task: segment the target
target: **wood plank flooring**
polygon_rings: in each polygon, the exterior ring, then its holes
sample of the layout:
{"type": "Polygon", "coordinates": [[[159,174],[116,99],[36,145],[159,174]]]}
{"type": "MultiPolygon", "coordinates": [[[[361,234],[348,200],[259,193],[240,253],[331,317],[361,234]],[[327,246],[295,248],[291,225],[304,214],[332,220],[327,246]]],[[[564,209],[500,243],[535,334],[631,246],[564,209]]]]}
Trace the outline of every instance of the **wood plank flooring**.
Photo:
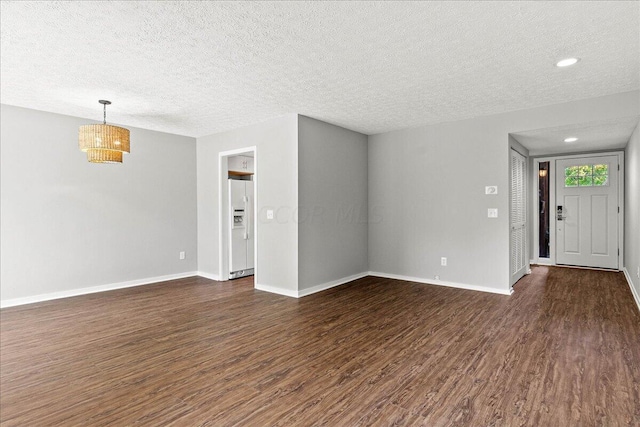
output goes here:
{"type": "Polygon", "coordinates": [[[532,274],[519,281],[512,297],[370,277],[298,300],[254,290],[251,278],[222,283],[196,277],[158,284],[5,309],[0,312],[0,425],[5,426],[346,426],[640,426],[640,317],[622,273],[543,267],[535,267],[532,274]]]}

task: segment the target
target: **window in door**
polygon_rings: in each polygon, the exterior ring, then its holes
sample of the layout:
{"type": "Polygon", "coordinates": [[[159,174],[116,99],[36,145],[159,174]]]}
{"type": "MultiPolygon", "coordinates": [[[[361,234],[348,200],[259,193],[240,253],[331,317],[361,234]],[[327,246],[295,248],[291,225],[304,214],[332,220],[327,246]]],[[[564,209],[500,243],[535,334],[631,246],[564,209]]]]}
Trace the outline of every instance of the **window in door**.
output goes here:
{"type": "Polygon", "coordinates": [[[565,176],[564,185],[566,188],[577,187],[585,187],[604,186],[608,185],[608,177],[609,175],[608,164],[586,164],[582,165],[570,166],[565,168],[565,176]]]}

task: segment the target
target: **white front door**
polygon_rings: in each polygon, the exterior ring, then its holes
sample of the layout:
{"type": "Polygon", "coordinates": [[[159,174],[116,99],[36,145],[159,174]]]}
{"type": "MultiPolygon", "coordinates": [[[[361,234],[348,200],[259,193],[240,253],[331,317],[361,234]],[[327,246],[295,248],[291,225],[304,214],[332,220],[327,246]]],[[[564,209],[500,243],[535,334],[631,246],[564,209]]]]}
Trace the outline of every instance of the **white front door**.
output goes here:
{"type": "Polygon", "coordinates": [[[583,157],[556,161],[556,264],[619,269],[618,245],[619,240],[618,233],[619,210],[618,194],[619,177],[618,168],[618,155],[603,155],[605,156],[583,157]]]}

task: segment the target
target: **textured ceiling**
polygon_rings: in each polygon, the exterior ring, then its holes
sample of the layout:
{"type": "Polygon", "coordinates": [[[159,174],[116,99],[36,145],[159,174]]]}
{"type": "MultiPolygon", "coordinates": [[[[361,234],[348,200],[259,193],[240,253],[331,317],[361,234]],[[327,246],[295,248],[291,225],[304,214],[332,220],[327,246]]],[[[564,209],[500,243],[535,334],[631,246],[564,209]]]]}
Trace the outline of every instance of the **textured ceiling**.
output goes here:
{"type": "Polygon", "coordinates": [[[624,148],[629,140],[640,119],[637,115],[620,119],[591,123],[570,125],[566,126],[515,133],[511,135],[529,150],[531,156],[581,152],[596,150],[615,149],[624,148]],[[578,141],[567,143],[563,140],[569,137],[577,137],[578,141]]]}
{"type": "Polygon", "coordinates": [[[99,120],[102,114],[97,99],[109,99],[108,122],[192,136],[201,136],[242,126],[287,113],[299,113],[368,134],[509,111],[634,90],[640,88],[639,2],[175,2],[21,2],[1,1],[0,102],[99,120]],[[558,69],[553,63],[569,55],[583,58],[574,68],[558,69]]]}

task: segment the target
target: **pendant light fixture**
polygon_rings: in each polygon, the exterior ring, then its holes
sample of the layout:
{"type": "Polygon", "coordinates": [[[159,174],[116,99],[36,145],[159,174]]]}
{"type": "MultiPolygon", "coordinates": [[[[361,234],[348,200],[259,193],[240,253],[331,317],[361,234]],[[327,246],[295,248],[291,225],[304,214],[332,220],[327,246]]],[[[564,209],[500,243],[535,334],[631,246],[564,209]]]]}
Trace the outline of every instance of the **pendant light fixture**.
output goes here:
{"type": "Polygon", "coordinates": [[[88,161],[94,163],[122,163],[124,153],[130,153],[130,133],[128,129],[116,126],[106,124],[106,106],[112,103],[107,100],[99,100],[98,102],[103,105],[103,124],[82,125],[79,129],[79,147],[81,151],[86,152],[88,161]]]}

